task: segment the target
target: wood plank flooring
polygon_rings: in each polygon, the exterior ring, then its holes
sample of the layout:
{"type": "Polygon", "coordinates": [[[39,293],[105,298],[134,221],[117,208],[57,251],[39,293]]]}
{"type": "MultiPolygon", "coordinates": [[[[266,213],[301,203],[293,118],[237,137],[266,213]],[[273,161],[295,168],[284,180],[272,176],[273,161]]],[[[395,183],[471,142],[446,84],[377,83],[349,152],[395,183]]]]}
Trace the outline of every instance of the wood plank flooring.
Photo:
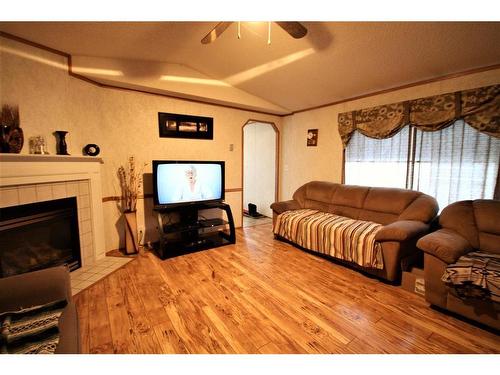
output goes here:
{"type": "Polygon", "coordinates": [[[429,308],[425,300],[402,289],[365,276],[355,271],[315,256],[273,239],[270,225],[261,225],[237,230],[237,244],[162,261],[150,252],[142,252],[137,259],[75,296],[80,319],[82,344],[84,353],[500,353],[500,336],[429,308]]]}

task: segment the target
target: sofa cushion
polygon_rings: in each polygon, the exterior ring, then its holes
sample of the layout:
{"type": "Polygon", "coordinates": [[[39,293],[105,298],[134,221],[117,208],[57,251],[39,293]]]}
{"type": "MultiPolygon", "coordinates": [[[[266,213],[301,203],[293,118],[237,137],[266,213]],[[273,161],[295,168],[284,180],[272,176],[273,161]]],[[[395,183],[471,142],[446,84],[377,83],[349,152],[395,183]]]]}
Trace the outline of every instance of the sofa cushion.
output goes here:
{"type": "Polygon", "coordinates": [[[359,217],[361,210],[360,208],[355,208],[347,206],[338,205],[330,204],[329,206],[328,204],[328,209],[326,212],[355,219],[359,217]]]}
{"type": "Polygon", "coordinates": [[[365,200],[365,201],[362,209],[379,212],[390,213],[399,216],[421,193],[414,191],[391,188],[370,188],[365,200]]]}
{"type": "Polygon", "coordinates": [[[337,206],[342,206],[362,209],[364,206],[365,200],[369,192],[370,188],[366,187],[349,185],[336,185],[338,186],[334,193],[330,202],[337,206]]]}
{"type": "Polygon", "coordinates": [[[316,181],[315,182],[307,185],[306,190],[306,199],[311,200],[327,203],[327,202],[331,202],[333,196],[339,185],[331,184],[326,182],[316,181]]]}
{"type": "Polygon", "coordinates": [[[357,218],[360,220],[372,221],[375,222],[385,225],[390,224],[394,222],[398,219],[398,215],[396,215],[391,213],[375,211],[363,209],[359,213],[357,218]]]}
{"type": "Polygon", "coordinates": [[[417,243],[417,247],[429,254],[435,256],[448,264],[457,261],[460,256],[464,255],[473,250],[472,245],[463,237],[453,230],[445,228],[422,237],[417,243]]]}
{"type": "Polygon", "coordinates": [[[78,315],[75,303],[71,302],[66,306],[60,318],[59,325],[60,334],[59,339],[59,343],[56,350],[56,354],[76,354],[80,353],[80,333],[79,326],[78,315]]]}
{"type": "Polygon", "coordinates": [[[401,220],[392,223],[383,227],[377,234],[376,239],[379,241],[405,241],[417,236],[425,234],[429,229],[429,225],[418,221],[401,220]]]}
{"type": "Polygon", "coordinates": [[[286,211],[291,210],[295,210],[301,208],[296,200],[288,200],[288,201],[276,202],[272,203],[270,207],[275,212],[279,214],[286,211]]]}
{"type": "Polygon", "coordinates": [[[474,212],[471,200],[466,200],[453,203],[444,208],[439,218],[439,224],[444,228],[450,229],[459,234],[467,240],[474,249],[479,249],[479,239],[474,212]]]}
{"type": "Polygon", "coordinates": [[[500,201],[490,200],[474,200],[473,205],[474,215],[477,227],[479,240],[479,249],[484,252],[500,254],[500,201]]]}
{"type": "Polygon", "coordinates": [[[438,214],[438,204],[435,198],[425,194],[418,195],[400,215],[398,219],[401,220],[412,220],[421,221],[427,223],[431,222],[438,214]]]}

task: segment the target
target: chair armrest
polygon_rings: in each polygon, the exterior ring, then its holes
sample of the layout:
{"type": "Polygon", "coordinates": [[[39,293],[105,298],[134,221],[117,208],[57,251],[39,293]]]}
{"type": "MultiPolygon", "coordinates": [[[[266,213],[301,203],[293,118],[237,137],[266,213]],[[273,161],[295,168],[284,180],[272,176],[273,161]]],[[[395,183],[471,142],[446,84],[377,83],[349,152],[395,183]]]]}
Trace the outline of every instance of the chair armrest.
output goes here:
{"type": "Polygon", "coordinates": [[[301,208],[300,204],[297,201],[293,200],[289,200],[287,201],[275,202],[271,204],[271,208],[275,213],[280,214],[286,211],[292,210],[296,210],[301,208]]]}
{"type": "Polygon", "coordinates": [[[444,228],[429,234],[421,238],[417,243],[417,247],[424,251],[425,253],[430,254],[449,264],[456,262],[461,256],[466,254],[469,252],[474,250],[471,244],[464,238],[456,232],[450,229],[444,228]]]}
{"type": "Polygon", "coordinates": [[[60,266],[13,276],[0,279],[0,312],[2,312],[35,306],[58,300],[65,299],[70,302],[72,297],[70,281],[70,276],[68,268],[64,266],[60,266]]]}
{"type": "Polygon", "coordinates": [[[399,220],[385,226],[377,232],[375,239],[378,241],[403,241],[425,234],[429,231],[429,225],[420,221],[408,220],[399,220]]]}

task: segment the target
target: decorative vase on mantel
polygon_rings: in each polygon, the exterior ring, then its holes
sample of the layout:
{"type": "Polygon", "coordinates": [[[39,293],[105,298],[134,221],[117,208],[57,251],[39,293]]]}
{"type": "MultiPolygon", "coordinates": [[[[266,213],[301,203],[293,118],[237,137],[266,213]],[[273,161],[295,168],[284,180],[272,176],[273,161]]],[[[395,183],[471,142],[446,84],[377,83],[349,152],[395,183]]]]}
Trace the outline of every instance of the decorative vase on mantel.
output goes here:
{"type": "Polygon", "coordinates": [[[124,211],[125,223],[125,254],[127,255],[134,254],[138,253],[139,249],[138,245],[137,224],[137,214],[136,216],[137,211],[124,211]]]}
{"type": "Polygon", "coordinates": [[[57,144],[57,155],[70,155],[67,151],[67,144],[65,138],[68,131],[61,131],[59,130],[54,132],[56,135],[58,141],[57,144]]]}

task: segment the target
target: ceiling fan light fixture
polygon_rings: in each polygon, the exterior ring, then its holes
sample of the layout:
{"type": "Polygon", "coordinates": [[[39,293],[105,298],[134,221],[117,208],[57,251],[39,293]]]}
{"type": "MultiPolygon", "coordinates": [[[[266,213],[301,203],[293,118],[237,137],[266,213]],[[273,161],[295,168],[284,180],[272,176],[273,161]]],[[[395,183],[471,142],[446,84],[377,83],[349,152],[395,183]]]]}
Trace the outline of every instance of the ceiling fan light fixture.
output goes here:
{"type": "Polygon", "coordinates": [[[270,45],[271,43],[271,23],[269,20],[268,25],[268,37],[267,44],[270,45]]]}
{"type": "MultiPolygon", "coordinates": [[[[301,39],[307,34],[307,30],[301,23],[297,22],[288,21],[286,22],[275,22],[278,26],[295,39],[301,39]]],[[[202,44],[208,44],[213,42],[234,22],[219,22],[201,41],[202,44]]],[[[268,36],[267,45],[271,44],[271,21],[268,21],[268,36]]],[[[241,22],[237,20],[237,33],[238,39],[241,39],[241,22]]]]}

